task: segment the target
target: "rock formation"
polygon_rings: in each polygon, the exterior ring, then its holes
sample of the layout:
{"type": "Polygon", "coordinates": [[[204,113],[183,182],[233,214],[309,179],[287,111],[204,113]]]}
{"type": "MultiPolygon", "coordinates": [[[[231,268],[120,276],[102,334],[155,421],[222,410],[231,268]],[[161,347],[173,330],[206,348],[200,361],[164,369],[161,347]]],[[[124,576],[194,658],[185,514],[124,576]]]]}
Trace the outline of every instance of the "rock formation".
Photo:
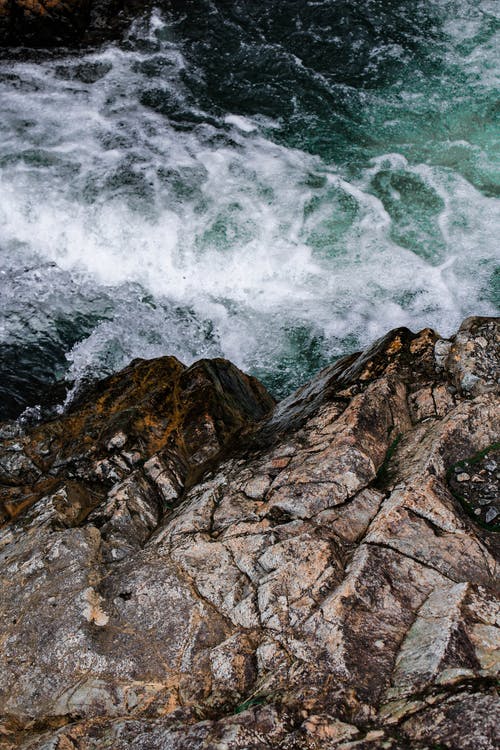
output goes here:
{"type": "Polygon", "coordinates": [[[499,512],[499,321],[470,318],[454,338],[445,341],[432,331],[394,330],[365,352],[341,359],[277,406],[261,385],[224,360],[203,361],[187,368],[173,358],[133,362],[126,370],[84,391],[63,415],[27,428],[18,423],[3,424],[0,453],[1,553],[0,638],[0,747],[28,750],[173,750],[257,748],[309,749],[448,748],[491,750],[499,746],[500,708],[495,688],[499,664],[498,548],[499,512]]]}
{"type": "Polygon", "coordinates": [[[140,9],[146,8],[146,0],[0,0],[0,44],[11,46],[21,46],[50,48],[60,46],[72,46],[80,44],[92,44],[117,37],[121,34],[140,9]]]}

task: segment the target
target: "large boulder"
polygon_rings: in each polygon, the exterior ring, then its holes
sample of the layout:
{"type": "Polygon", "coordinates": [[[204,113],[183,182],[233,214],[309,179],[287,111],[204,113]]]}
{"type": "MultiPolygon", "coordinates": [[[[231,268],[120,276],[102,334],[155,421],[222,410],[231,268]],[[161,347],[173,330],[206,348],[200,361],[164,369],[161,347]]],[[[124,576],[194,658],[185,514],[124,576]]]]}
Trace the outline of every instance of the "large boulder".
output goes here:
{"type": "Polygon", "coordinates": [[[187,369],[173,358],[138,363],[88,390],[60,417],[26,430],[15,424],[4,424],[0,460],[4,515],[0,536],[0,747],[28,750],[127,750],[173,750],[257,748],[372,750],[379,748],[448,748],[492,750],[499,745],[500,708],[495,689],[499,666],[498,519],[498,486],[499,397],[492,373],[499,371],[499,320],[477,318],[466,322],[456,337],[446,342],[432,331],[394,330],[364,353],[342,359],[276,406],[260,384],[223,360],[203,361],[187,369]]]}

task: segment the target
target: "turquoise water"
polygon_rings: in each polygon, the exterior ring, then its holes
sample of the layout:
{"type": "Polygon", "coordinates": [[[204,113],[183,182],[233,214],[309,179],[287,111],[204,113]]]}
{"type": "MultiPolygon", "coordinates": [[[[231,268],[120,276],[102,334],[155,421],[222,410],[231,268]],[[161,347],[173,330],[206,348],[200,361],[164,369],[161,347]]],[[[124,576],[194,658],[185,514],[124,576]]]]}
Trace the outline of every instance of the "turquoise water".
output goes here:
{"type": "Polygon", "coordinates": [[[261,378],[278,397],[288,392],[327,362],[363,346],[393,326],[434,327],[449,335],[467,314],[495,314],[499,305],[499,80],[500,18],[498,2],[199,2],[182,3],[181,10],[159,8],[136,22],[125,41],[85,53],[0,62],[0,300],[1,394],[4,414],[14,414],[40,399],[41,386],[66,377],[74,381],[107,374],[135,358],[171,353],[188,363],[202,356],[225,356],[261,378]]]}

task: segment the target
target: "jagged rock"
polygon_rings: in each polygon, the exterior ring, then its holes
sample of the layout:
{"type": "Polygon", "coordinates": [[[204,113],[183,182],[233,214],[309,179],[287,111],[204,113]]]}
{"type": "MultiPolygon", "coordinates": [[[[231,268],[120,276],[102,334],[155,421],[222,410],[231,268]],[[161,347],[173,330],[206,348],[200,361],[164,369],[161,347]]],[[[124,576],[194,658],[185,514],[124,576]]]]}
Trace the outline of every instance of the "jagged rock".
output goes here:
{"type": "Polygon", "coordinates": [[[454,748],[492,750],[499,744],[500,708],[495,689],[500,663],[497,527],[475,512],[495,490],[500,409],[494,381],[499,325],[495,319],[469,319],[449,342],[430,331],[394,330],[363,354],[352,355],[323,370],[314,380],[276,406],[260,384],[223,360],[203,361],[187,369],[173,358],[137,363],[83,393],[63,415],[30,428],[5,424],[0,459],[3,525],[0,529],[1,590],[0,747],[30,750],[169,749],[296,748],[454,748]]]}
{"type": "Polygon", "coordinates": [[[203,360],[188,368],[171,356],[151,361],[138,360],[121,372],[89,388],[75,400],[62,416],[40,424],[24,434],[8,425],[0,456],[0,521],[12,518],[41,498],[50,504],[60,524],[82,522],[91,512],[94,525],[130,526],[131,537],[139,538],[138,524],[155,527],[164,509],[180,496],[186,483],[193,482],[202,465],[215,456],[249,421],[261,419],[274,405],[274,401],[258,381],[245,375],[226,360],[203,360]]]}

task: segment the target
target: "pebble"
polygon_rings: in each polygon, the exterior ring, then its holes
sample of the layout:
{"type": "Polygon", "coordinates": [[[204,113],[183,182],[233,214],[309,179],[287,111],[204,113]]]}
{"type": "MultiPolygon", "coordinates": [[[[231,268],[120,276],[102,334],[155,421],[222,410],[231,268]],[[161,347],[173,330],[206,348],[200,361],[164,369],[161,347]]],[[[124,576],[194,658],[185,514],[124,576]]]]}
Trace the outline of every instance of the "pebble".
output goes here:
{"type": "Polygon", "coordinates": [[[483,506],[486,505],[490,505],[493,501],[494,503],[495,498],[494,496],[484,495],[486,496],[479,497],[479,504],[483,506]]]}
{"type": "Polygon", "coordinates": [[[110,451],[121,448],[124,446],[127,440],[127,436],[122,432],[120,431],[113,436],[109,441],[107,445],[107,450],[110,451]]]}
{"type": "Polygon", "coordinates": [[[499,514],[497,510],[494,508],[489,508],[487,512],[485,517],[485,521],[488,523],[492,522],[499,514]]]}
{"type": "Polygon", "coordinates": [[[469,481],[470,479],[470,475],[467,473],[463,472],[459,474],[456,476],[457,481],[462,482],[469,481]]]}

